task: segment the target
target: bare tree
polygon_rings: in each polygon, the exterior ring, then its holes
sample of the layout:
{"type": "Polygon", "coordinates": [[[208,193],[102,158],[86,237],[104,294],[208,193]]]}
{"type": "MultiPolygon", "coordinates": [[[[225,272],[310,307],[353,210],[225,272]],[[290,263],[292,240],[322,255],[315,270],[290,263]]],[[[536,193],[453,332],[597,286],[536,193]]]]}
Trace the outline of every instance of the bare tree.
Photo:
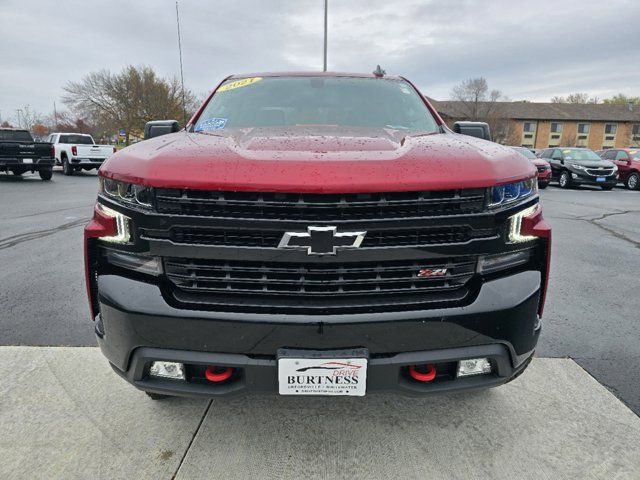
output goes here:
{"type": "MultiPolygon", "coordinates": [[[[69,82],[65,87],[66,94],[62,100],[82,118],[87,118],[100,130],[113,132],[119,129],[124,129],[126,133],[125,141],[128,146],[132,134],[140,136],[147,121],[157,119],[183,119],[182,88],[176,78],[164,79],[158,76],[152,68],[144,66],[127,66],[119,74],[113,74],[107,70],[91,72],[78,82],[69,82]]],[[[195,96],[189,91],[185,90],[185,103],[188,112],[194,110],[195,96]]]]}
{"type": "Polygon", "coordinates": [[[586,93],[573,93],[566,96],[568,97],[556,96],[552,97],[551,102],[554,103],[584,104],[590,103],[594,104],[598,103],[598,97],[591,97],[586,93]]]}
{"type": "Polygon", "coordinates": [[[627,96],[627,95],[620,93],[610,98],[602,100],[606,104],[621,105],[640,105],[640,97],[627,96]]]}
{"type": "Polygon", "coordinates": [[[15,119],[14,123],[17,128],[31,130],[34,125],[37,124],[42,123],[40,114],[31,109],[30,105],[26,105],[21,108],[16,109],[15,119]]]}
{"type": "Polygon", "coordinates": [[[461,102],[464,116],[469,120],[476,121],[484,120],[489,117],[494,113],[496,104],[502,97],[502,93],[498,90],[489,90],[488,83],[484,77],[469,78],[453,88],[450,95],[452,99],[461,102]]]}
{"type": "Polygon", "coordinates": [[[572,147],[577,146],[577,137],[575,133],[573,132],[568,132],[564,131],[562,135],[561,142],[563,146],[572,147]]]}

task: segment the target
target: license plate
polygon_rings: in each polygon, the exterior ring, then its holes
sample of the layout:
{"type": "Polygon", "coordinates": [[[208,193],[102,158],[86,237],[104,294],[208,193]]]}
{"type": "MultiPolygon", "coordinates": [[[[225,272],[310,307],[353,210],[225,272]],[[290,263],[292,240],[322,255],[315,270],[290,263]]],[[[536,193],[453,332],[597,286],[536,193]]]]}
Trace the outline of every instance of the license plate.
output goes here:
{"type": "Polygon", "coordinates": [[[33,159],[29,158],[23,158],[23,164],[33,164],[33,159]]]}
{"type": "Polygon", "coordinates": [[[366,391],[367,358],[304,358],[289,357],[278,359],[278,371],[279,393],[283,395],[316,395],[339,396],[364,396],[366,391]]]}
{"type": "Polygon", "coordinates": [[[598,182],[605,182],[606,180],[606,178],[604,177],[597,177],[596,180],[598,182]]]}

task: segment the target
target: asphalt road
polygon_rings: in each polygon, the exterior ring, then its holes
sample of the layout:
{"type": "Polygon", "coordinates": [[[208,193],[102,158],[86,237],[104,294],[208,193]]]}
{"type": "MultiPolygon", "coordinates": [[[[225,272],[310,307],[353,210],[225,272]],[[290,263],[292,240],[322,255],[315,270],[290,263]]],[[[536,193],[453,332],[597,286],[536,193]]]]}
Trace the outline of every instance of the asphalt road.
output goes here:
{"type": "MultiPolygon", "coordinates": [[[[554,229],[552,270],[543,330],[537,352],[540,357],[571,357],[640,415],[640,280],[640,192],[630,192],[620,188],[607,192],[596,189],[563,190],[551,187],[541,193],[545,216],[554,229]]],[[[95,345],[84,287],[82,248],[82,227],[90,216],[97,189],[96,172],[86,172],[69,178],[56,171],[52,182],[41,182],[37,175],[17,179],[0,173],[0,345],[59,345],[80,346],[95,345]]]]}

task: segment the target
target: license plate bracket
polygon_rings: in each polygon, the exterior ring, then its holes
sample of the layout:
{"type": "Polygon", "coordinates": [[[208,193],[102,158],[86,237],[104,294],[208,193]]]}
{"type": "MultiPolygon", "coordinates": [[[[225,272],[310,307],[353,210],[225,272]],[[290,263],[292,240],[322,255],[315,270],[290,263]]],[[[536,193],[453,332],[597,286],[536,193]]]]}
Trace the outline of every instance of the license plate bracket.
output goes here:
{"type": "Polygon", "coordinates": [[[284,395],[313,395],[336,396],[364,396],[366,392],[366,380],[369,354],[367,349],[325,350],[283,349],[277,351],[279,394],[284,395]]]}

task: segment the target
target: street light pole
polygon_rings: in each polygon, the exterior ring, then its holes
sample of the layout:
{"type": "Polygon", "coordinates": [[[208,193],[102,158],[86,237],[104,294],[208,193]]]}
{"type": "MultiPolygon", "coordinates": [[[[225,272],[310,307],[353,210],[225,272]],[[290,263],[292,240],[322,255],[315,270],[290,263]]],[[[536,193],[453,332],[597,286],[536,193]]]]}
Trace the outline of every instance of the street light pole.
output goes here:
{"type": "Polygon", "coordinates": [[[324,0],[324,56],[323,71],[326,72],[327,70],[327,46],[328,24],[328,0],[324,0]]]}

